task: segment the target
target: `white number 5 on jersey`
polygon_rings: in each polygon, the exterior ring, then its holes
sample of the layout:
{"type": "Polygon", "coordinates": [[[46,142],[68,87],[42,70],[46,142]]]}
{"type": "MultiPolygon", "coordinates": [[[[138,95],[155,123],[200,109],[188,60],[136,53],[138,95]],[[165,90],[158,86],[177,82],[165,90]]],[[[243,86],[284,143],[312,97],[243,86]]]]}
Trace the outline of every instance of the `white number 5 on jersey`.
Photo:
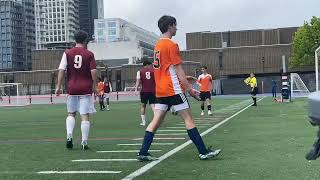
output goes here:
{"type": "Polygon", "coordinates": [[[82,66],[82,56],[80,55],[76,55],[74,59],[74,66],[76,69],[80,69],[82,66]]]}

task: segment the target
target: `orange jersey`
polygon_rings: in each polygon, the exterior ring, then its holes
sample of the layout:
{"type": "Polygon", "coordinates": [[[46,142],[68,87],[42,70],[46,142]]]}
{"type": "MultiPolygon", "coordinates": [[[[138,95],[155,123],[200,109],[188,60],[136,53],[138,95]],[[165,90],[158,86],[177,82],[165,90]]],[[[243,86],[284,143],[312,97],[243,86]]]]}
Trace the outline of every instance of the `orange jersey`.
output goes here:
{"type": "Polygon", "coordinates": [[[210,92],[212,87],[212,76],[209,74],[203,75],[205,74],[201,74],[198,78],[197,82],[200,84],[200,91],[203,92],[210,92]]]}
{"type": "Polygon", "coordinates": [[[182,64],[182,60],[181,58],[178,44],[177,44],[170,39],[166,38],[161,38],[156,44],[155,48],[154,49],[154,64],[153,62],[154,69],[154,73],[156,85],[156,97],[166,97],[173,96],[177,94],[183,93],[183,89],[181,85],[176,72],[174,68],[174,65],[182,64]]]}
{"type": "Polygon", "coordinates": [[[103,82],[99,82],[97,86],[98,91],[98,95],[103,95],[104,93],[104,83],[103,82]]]}

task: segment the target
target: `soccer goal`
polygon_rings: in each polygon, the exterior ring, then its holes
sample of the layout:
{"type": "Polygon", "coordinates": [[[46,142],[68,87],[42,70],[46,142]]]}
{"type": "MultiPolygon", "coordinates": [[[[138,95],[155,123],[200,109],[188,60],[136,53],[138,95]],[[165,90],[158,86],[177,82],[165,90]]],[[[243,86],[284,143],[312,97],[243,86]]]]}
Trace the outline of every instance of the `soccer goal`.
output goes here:
{"type": "Polygon", "coordinates": [[[20,83],[0,83],[0,94],[1,98],[0,105],[4,105],[19,106],[24,106],[28,104],[27,100],[21,97],[24,95],[23,90],[23,85],[20,83]]]}
{"type": "Polygon", "coordinates": [[[291,96],[294,97],[305,97],[309,96],[310,92],[309,90],[299,75],[300,74],[295,73],[291,73],[290,76],[291,82],[290,87],[291,85],[291,96]]]}
{"type": "Polygon", "coordinates": [[[316,49],[315,54],[315,66],[316,82],[316,91],[319,91],[319,66],[318,68],[319,64],[320,48],[320,46],[316,49]]]}

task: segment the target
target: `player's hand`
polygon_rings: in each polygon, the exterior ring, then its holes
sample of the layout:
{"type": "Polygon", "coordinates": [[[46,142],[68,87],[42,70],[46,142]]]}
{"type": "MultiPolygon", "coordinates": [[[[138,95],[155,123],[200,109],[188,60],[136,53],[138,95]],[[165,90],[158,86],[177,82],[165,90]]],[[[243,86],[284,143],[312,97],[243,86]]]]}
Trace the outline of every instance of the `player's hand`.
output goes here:
{"type": "Polygon", "coordinates": [[[200,100],[199,96],[200,92],[196,90],[191,88],[192,89],[188,90],[188,92],[190,95],[191,96],[197,100],[200,101],[200,100]]]}
{"type": "Polygon", "coordinates": [[[62,92],[61,88],[57,88],[55,91],[56,96],[61,96],[59,95],[63,93],[62,92]]]}

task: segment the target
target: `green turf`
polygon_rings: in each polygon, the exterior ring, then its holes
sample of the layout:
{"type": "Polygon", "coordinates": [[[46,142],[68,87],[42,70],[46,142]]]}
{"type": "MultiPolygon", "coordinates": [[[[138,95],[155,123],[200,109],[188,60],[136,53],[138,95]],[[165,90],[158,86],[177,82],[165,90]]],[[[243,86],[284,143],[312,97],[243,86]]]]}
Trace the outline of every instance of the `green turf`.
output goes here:
{"type": "MultiPolygon", "coordinates": [[[[99,112],[92,118],[93,123],[90,134],[90,151],[81,151],[79,147],[80,131],[80,123],[76,123],[75,136],[75,149],[71,151],[65,150],[65,105],[42,105],[23,108],[10,108],[0,109],[0,179],[94,179],[120,179],[143,166],[146,163],[132,162],[70,162],[76,159],[135,158],[136,153],[102,154],[95,152],[99,150],[128,150],[138,149],[140,146],[130,146],[118,147],[116,143],[141,143],[141,141],[132,141],[133,138],[143,137],[144,128],[140,127],[139,102],[121,102],[112,104],[111,111],[99,112]],[[53,171],[51,170],[64,171],[70,170],[123,171],[119,174],[89,175],[37,175],[37,171],[53,171]]],[[[304,159],[304,155],[314,140],[315,130],[307,122],[307,108],[305,98],[289,104],[274,104],[267,98],[261,102],[259,107],[248,109],[222,126],[205,136],[205,142],[223,149],[223,154],[215,160],[205,161],[198,161],[197,152],[192,144],[173,156],[167,159],[137,179],[317,179],[319,165],[317,161],[309,163],[304,159]]],[[[214,119],[210,123],[214,124],[226,118],[246,106],[250,101],[238,104],[247,99],[238,98],[234,99],[215,99],[214,119]]],[[[174,146],[152,146],[151,149],[161,149],[162,152],[152,153],[156,156],[160,156],[187,140],[158,140],[162,142],[175,142],[174,146]]],[[[161,129],[172,126],[181,121],[177,116],[168,115],[161,129]]],[[[199,117],[199,106],[197,102],[192,102],[194,117],[199,117]]],[[[199,129],[205,131],[209,126],[199,129]]],[[[147,115],[150,119],[150,110],[147,115]]]]}

